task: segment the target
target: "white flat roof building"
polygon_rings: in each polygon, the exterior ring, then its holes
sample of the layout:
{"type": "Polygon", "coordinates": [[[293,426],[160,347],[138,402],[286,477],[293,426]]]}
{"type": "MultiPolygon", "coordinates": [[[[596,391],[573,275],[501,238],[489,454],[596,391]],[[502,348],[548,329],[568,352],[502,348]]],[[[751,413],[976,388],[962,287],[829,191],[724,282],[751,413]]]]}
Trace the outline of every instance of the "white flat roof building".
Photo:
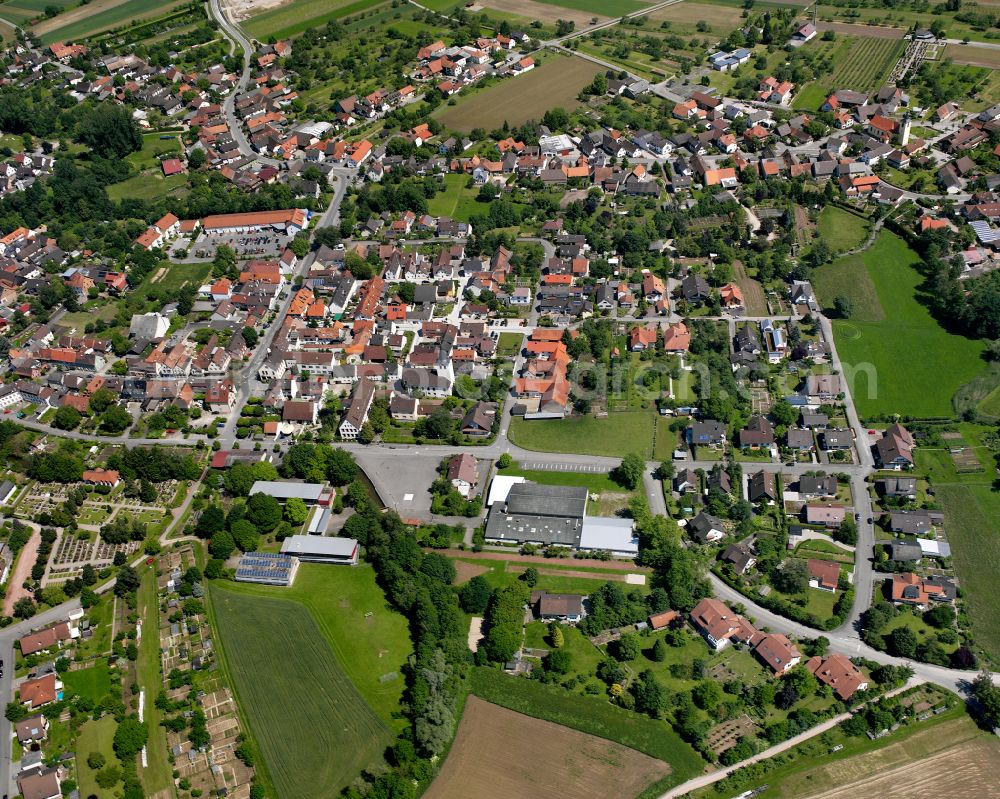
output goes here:
{"type": "Polygon", "coordinates": [[[492,480],[487,500],[487,507],[491,507],[496,501],[505,502],[510,491],[513,485],[525,482],[525,477],[513,476],[497,475],[492,480]]]}
{"type": "Polygon", "coordinates": [[[635,525],[634,520],[630,519],[614,517],[584,517],[579,546],[579,550],[596,551],[608,550],[613,554],[633,557],[638,555],[638,538],[634,529],[635,525]]]}
{"type": "Polygon", "coordinates": [[[294,556],[301,561],[353,565],[358,563],[360,546],[356,540],[343,537],[329,537],[313,535],[294,535],[283,539],[281,550],[281,554],[294,556]]]}
{"type": "Polygon", "coordinates": [[[250,491],[250,496],[259,493],[263,493],[271,496],[280,501],[295,497],[301,499],[307,503],[316,503],[323,492],[323,485],[315,483],[287,482],[283,481],[256,481],[250,491]]]}

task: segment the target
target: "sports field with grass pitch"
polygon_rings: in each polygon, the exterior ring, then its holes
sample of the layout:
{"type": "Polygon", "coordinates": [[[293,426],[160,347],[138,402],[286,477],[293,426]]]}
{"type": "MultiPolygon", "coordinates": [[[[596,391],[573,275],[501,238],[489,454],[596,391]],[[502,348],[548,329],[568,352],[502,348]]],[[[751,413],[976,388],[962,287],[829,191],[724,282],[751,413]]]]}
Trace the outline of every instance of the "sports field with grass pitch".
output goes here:
{"type": "MultiPolygon", "coordinates": [[[[212,586],[211,597],[225,661],[242,712],[263,755],[276,799],[297,799],[304,796],[333,799],[365,768],[377,766],[392,735],[387,724],[376,715],[341,667],[319,626],[305,607],[290,600],[240,593],[212,586]]],[[[339,575],[352,570],[320,566],[339,575]]]]}
{"type": "Polygon", "coordinates": [[[919,417],[952,416],[951,398],[957,389],[983,371],[983,343],[949,333],[941,327],[917,298],[922,277],[915,267],[920,258],[898,236],[883,230],[872,247],[858,256],[839,259],[814,271],[814,288],[823,307],[830,308],[836,296],[843,295],[854,301],[852,318],[832,322],[837,348],[851,384],[854,401],[861,416],[894,413],[919,417]],[[877,378],[868,379],[872,371],[877,378]]]}

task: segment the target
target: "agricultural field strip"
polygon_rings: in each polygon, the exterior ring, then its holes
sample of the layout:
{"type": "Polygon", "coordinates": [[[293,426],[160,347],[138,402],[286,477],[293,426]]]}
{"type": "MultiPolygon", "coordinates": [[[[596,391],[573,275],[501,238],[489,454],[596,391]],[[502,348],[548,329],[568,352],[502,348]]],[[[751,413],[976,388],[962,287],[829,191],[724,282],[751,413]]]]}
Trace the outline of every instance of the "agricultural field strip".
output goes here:
{"type": "Polygon", "coordinates": [[[213,588],[212,597],[223,647],[235,689],[265,760],[279,799],[336,797],[361,769],[377,764],[381,751],[390,738],[388,727],[377,717],[341,669],[317,625],[305,608],[291,601],[243,595],[213,588]],[[333,750],[339,753],[335,759],[328,756],[333,750]]]}

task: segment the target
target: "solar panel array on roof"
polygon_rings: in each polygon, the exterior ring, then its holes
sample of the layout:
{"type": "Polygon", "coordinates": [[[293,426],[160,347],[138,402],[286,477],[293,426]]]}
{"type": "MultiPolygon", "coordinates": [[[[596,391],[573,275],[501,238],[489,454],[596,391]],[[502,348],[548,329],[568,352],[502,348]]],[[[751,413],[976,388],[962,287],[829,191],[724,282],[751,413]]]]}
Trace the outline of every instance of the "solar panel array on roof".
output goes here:
{"type": "Polygon", "coordinates": [[[985,220],[977,220],[969,223],[980,241],[985,244],[993,243],[1000,239],[1000,229],[994,228],[985,220]]]}
{"type": "Polygon", "coordinates": [[[261,552],[250,552],[242,556],[235,575],[237,581],[287,586],[292,584],[299,563],[298,559],[285,554],[261,552]]]}

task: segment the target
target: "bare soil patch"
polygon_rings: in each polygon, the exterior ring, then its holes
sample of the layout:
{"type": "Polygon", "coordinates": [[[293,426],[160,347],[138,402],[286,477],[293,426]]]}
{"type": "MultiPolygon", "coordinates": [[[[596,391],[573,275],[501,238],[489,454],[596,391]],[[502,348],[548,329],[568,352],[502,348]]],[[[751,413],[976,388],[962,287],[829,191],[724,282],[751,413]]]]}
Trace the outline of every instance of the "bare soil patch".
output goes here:
{"type": "MultiPolygon", "coordinates": [[[[625,582],[628,575],[624,574],[604,574],[597,572],[544,568],[537,568],[538,573],[542,575],[572,578],[589,579],[599,580],[604,582],[611,581],[618,581],[625,582]]],[[[513,574],[520,574],[527,570],[528,566],[515,565],[511,564],[506,571],[513,574]]]]}
{"type": "Polygon", "coordinates": [[[660,22],[665,20],[678,25],[695,25],[700,21],[706,21],[711,27],[712,32],[720,33],[731,30],[741,24],[742,20],[741,14],[742,10],[735,6],[725,6],[692,2],[685,2],[657,10],[646,15],[652,21],[660,22]]]}
{"type": "Polygon", "coordinates": [[[457,736],[442,770],[425,795],[429,799],[510,799],[515,796],[535,799],[605,799],[610,796],[636,796],[647,786],[671,773],[668,764],[621,745],[549,722],[529,717],[469,696],[457,736]]]}
{"type": "Polygon", "coordinates": [[[508,16],[517,17],[529,20],[536,20],[554,25],[559,19],[563,19],[574,22],[577,28],[589,26],[595,15],[600,22],[609,17],[540,2],[533,0],[481,0],[477,5],[488,12],[498,13],[502,16],[508,16]]]}
{"type": "Polygon", "coordinates": [[[907,32],[905,28],[898,28],[850,23],[836,22],[821,22],[817,23],[817,30],[821,32],[832,31],[837,33],[861,37],[889,39],[902,39],[907,32]]]}
{"type": "Polygon", "coordinates": [[[465,561],[458,560],[454,561],[456,569],[455,585],[462,584],[470,580],[474,577],[482,574],[486,572],[487,568],[478,564],[469,563],[465,561]]]}
{"type": "Polygon", "coordinates": [[[953,60],[955,64],[971,65],[994,69],[1000,68],[1000,50],[991,49],[986,47],[980,47],[973,45],[956,45],[948,44],[945,49],[945,57],[953,60]]]}
{"type": "Polygon", "coordinates": [[[19,554],[16,566],[8,582],[8,592],[4,599],[4,615],[13,616],[13,607],[17,600],[26,596],[30,596],[30,592],[23,588],[23,583],[29,578],[36,559],[41,540],[39,531],[35,530],[19,554]]]}

